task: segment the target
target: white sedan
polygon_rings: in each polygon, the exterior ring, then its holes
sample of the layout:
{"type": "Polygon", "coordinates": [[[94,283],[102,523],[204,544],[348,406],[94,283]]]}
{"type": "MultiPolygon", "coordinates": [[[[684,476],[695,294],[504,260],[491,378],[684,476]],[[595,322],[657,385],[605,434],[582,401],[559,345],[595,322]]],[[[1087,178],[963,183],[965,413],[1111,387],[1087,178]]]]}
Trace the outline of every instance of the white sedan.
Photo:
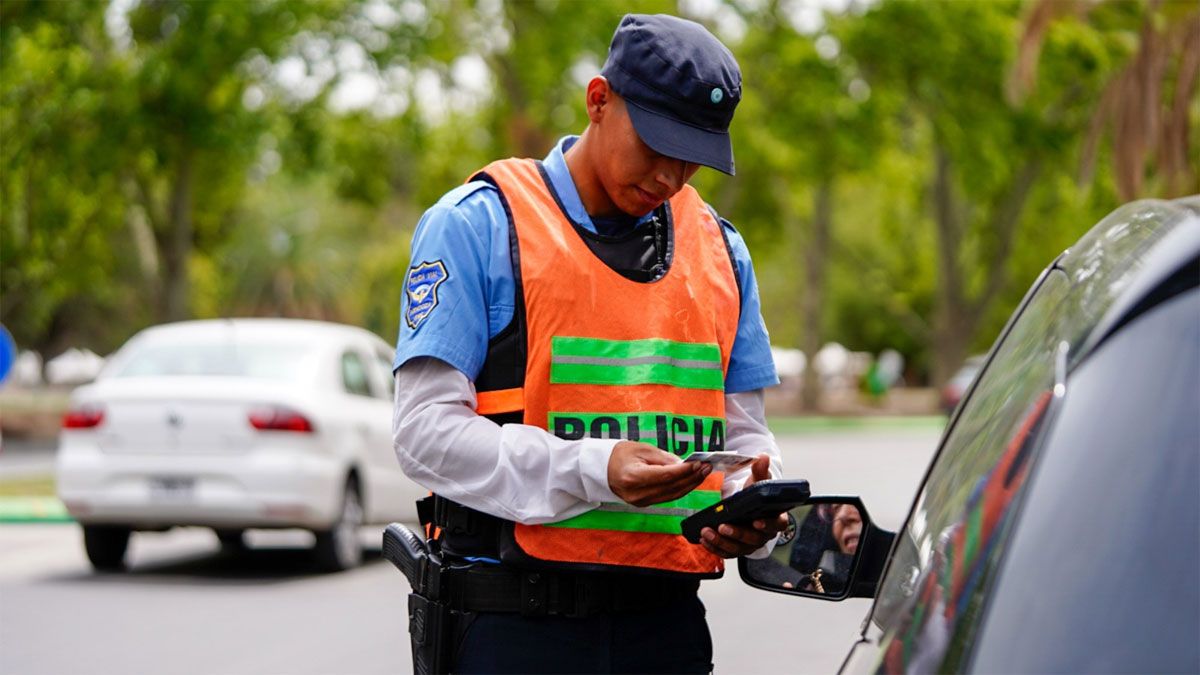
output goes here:
{"type": "Polygon", "coordinates": [[[364,329],[331,323],[280,319],[222,319],[175,323],[148,328],[135,335],[109,361],[94,383],[75,390],[63,426],[56,466],[58,494],[72,516],[82,525],[87,554],[95,569],[122,570],[131,532],[182,526],[210,526],[228,549],[241,548],[246,528],[303,528],[315,533],[314,555],[323,567],[336,571],[360,564],[363,555],[357,533],[362,524],[416,520],[415,502],[425,491],[402,474],[391,444],[392,348],[364,329]]]}

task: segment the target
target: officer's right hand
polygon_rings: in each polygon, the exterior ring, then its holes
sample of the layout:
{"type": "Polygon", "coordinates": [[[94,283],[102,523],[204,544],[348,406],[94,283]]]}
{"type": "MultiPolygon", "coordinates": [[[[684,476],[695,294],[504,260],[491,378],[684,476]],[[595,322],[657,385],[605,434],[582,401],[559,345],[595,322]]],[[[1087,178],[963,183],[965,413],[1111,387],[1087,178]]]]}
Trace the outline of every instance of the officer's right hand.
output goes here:
{"type": "Polygon", "coordinates": [[[613,492],[624,501],[634,506],[643,507],[679,498],[694,490],[711,472],[711,466],[703,463],[685,463],[676,456],[651,445],[632,441],[622,441],[614,447],[608,463],[608,481],[613,492]]]}

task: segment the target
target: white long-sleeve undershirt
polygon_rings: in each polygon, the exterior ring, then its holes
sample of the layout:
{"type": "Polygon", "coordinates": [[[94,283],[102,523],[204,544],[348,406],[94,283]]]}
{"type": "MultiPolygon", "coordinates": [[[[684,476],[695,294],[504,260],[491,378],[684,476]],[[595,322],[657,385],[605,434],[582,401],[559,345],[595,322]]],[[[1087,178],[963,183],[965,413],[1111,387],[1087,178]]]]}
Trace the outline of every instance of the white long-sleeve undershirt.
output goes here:
{"type": "MultiPolygon", "coordinates": [[[[473,383],[459,370],[433,357],[410,359],[397,370],[392,442],[403,471],[414,481],[444,497],[486,513],[525,524],[555,522],[583,513],[605,502],[620,502],[608,484],[608,460],[619,439],[563,440],[538,427],[520,424],[499,425],[475,412],[476,394],[473,383]]],[[[726,395],[726,450],[754,456],[765,453],[771,457],[771,477],[782,475],[779,448],[765,421],[762,389],[726,395]]],[[[726,475],[722,492],[725,497],[741,488],[751,473],[747,467],[726,475]]]]}

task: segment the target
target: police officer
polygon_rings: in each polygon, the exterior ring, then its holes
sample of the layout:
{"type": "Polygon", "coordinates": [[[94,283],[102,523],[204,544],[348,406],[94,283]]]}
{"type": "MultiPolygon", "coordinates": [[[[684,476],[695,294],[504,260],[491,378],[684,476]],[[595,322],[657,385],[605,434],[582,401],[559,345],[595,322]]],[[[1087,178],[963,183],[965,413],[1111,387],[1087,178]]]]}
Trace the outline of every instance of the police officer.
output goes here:
{"type": "Polygon", "coordinates": [[[507,159],[490,164],[430,207],[417,226],[405,287],[396,360],[395,450],[406,474],[436,494],[420,505],[431,546],[443,556],[442,596],[454,618],[447,659],[453,672],[710,672],[712,645],[697,592],[699,579],[721,576],[724,558],[766,555],[784,519],[706,530],[699,546],[678,535],[682,518],[753,482],[781,474],[778,449],[765,424],[762,389],[777,383],[749,255],[741,236],[686,184],[700,165],[735,173],[728,128],[742,93],[740,71],[731,53],[701,25],[670,16],[626,15],[616,29],[604,69],[586,85],[587,127],[580,137],[564,137],[543,160],[507,159]],[[696,451],[721,450],[758,456],[751,466],[727,475],[680,459],[696,451]]]}

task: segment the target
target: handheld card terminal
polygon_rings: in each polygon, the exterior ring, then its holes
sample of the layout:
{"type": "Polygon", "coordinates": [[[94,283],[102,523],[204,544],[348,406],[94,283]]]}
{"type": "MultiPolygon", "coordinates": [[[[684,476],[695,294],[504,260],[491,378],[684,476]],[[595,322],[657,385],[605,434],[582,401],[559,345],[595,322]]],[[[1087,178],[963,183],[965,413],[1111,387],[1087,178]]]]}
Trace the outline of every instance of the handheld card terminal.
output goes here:
{"type": "Polygon", "coordinates": [[[770,518],[805,503],[811,495],[807,479],[772,479],[758,482],[705,509],[690,516],[681,523],[682,534],[690,543],[699,543],[701,530],[706,527],[714,528],[725,523],[747,525],[757,519],[770,518]]]}

